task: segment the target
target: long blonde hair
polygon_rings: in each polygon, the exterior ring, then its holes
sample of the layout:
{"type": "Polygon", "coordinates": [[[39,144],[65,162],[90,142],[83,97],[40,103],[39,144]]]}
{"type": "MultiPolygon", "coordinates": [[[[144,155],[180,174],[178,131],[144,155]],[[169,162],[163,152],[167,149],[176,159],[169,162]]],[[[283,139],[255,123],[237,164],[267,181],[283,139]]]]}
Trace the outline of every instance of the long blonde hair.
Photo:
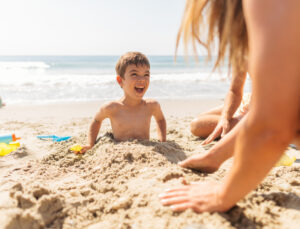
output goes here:
{"type": "Polygon", "coordinates": [[[246,26],[242,6],[242,0],[186,0],[186,5],[181,25],[177,37],[176,51],[180,40],[182,37],[186,50],[188,42],[191,40],[194,52],[197,56],[197,51],[196,42],[207,48],[209,58],[211,58],[211,49],[213,46],[215,37],[218,37],[218,52],[216,61],[214,67],[214,69],[220,66],[224,61],[225,55],[229,54],[228,63],[230,68],[237,72],[243,72],[247,71],[248,43],[247,29],[246,26]],[[207,33],[207,38],[205,42],[199,37],[206,33],[207,33]]]}

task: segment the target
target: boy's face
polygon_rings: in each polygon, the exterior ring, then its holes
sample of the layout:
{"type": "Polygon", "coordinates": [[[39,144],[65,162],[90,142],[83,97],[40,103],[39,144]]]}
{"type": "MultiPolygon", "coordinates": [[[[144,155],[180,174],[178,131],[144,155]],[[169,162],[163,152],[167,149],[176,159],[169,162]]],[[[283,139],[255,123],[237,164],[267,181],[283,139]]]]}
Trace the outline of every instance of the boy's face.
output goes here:
{"type": "Polygon", "coordinates": [[[139,65],[137,66],[133,64],[127,67],[124,76],[124,78],[117,76],[117,80],[120,85],[123,89],[126,96],[128,96],[132,98],[137,98],[141,99],[143,97],[149,86],[150,78],[150,68],[145,65],[139,65]]]}

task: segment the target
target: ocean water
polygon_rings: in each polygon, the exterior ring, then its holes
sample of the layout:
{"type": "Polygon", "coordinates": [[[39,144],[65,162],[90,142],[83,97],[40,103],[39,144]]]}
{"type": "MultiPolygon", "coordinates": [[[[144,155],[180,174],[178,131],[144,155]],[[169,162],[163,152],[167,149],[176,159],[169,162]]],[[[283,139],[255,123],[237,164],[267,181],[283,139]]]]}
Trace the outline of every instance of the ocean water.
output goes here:
{"type": "MultiPolygon", "coordinates": [[[[0,56],[0,95],[7,104],[22,103],[44,103],[78,101],[107,100],[120,98],[123,94],[123,92],[116,82],[115,64],[120,56],[0,56]]],[[[174,63],[174,56],[148,56],[151,66],[151,72],[150,85],[145,97],[147,98],[164,99],[217,98],[224,98],[228,90],[230,81],[226,66],[219,71],[212,72],[213,62],[206,62],[206,58],[202,56],[196,63],[193,57],[189,57],[188,61],[180,55],[174,63]]],[[[250,90],[249,81],[246,84],[246,91],[250,90]]]]}

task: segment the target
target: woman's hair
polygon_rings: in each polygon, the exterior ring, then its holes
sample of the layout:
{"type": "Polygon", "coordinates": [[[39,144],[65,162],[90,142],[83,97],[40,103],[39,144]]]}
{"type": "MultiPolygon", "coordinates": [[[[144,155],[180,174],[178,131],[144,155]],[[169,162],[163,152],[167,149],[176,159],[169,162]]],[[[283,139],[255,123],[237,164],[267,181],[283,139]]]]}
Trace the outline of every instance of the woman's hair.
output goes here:
{"type": "Polygon", "coordinates": [[[214,66],[214,69],[220,66],[224,61],[225,55],[229,55],[228,61],[229,69],[232,69],[236,72],[243,72],[247,71],[248,45],[248,40],[247,31],[242,6],[242,0],[186,0],[186,5],[181,25],[177,37],[176,50],[182,37],[186,49],[189,42],[191,39],[195,55],[197,53],[196,44],[197,42],[207,48],[209,60],[211,57],[211,48],[213,47],[216,35],[218,39],[218,48],[217,59],[214,66]],[[206,33],[207,35],[206,41],[204,41],[199,37],[206,33]]]}

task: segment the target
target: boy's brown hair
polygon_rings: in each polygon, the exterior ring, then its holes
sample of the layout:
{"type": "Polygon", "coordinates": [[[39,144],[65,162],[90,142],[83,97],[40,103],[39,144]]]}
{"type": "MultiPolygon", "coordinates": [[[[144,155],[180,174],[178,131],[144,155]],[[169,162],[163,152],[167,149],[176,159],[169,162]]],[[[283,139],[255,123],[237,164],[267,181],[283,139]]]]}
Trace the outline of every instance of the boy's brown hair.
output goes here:
{"type": "Polygon", "coordinates": [[[119,58],[121,59],[118,60],[115,68],[117,75],[121,76],[123,79],[127,67],[132,64],[136,65],[137,66],[146,66],[150,68],[150,64],[148,58],[143,54],[139,52],[128,52],[126,53],[119,58]]]}

